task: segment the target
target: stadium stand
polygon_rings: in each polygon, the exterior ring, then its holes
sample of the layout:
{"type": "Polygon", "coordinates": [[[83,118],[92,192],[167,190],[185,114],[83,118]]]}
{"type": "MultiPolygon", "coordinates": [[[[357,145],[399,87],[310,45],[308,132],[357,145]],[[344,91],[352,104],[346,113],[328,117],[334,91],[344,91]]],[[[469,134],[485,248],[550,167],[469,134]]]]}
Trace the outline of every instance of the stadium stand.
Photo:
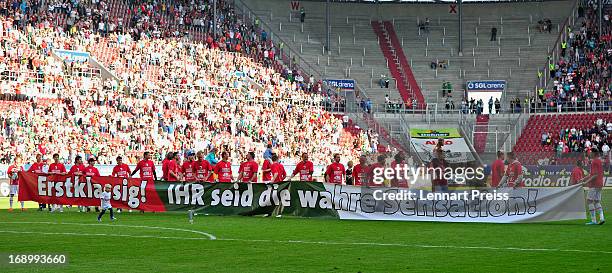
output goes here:
{"type": "MultiPolygon", "coordinates": [[[[356,158],[362,149],[376,152],[379,143],[371,132],[352,127],[343,129],[342,121],[324,109],[325,96],[312,92],[314,85],[307,83],[302,75],[284,70],[282,76],[274,70],[280,70],[265,36],[254,26],[248,26],[234,16],[230,6],[222,6],[220,38],[214,41],[208,33],[205,43],[190,43],[179,33],[169,33],[158,30],[157,26],[163,26],[163,10],[137,1],[125,7],[119,2],[89,4],[81,3],[73,9],[59,9],[69,15],[67,20],[54,20],[51,14],[36,16],[36,9],[49,10],[50,6],[28,5],[25,17],[3,16],[2,51],[12,60],[3,71],[2,84],[2,153],[0,157],[7,161],[17,153],[30,160],[38,153],[43,154],[58,151],[63,162],[70,162],[78,155],[96,157],[100,163],[111,163],[116,155],[125,155],[132,164],[144,150],[155,151],[157,161],[169,151],[205,150],[212,145],[234,151],[233,160],[241,159],[245,151],[254,150],[260,156],[270,143],[286,162],[296,162],[300,152],[309,151],[313,162],[320,164],[329,162],[329,154],[337,152],[343,154],[343,161],[356,158]],[[104,79],[97,75],[79,73],[69,74],[77,63],[59,59],[51,53],[54,49],[66,49],[89,52],[113,72],[114,77],[104,79]],[[92,27],[96,17],[80,16],[97,10],[104,16],[127,12],[133,16],[125,24],[125,33],[105,25],[99,30],[92,27]],[[149,26],[144,16],[158,19],[149,26]],[[25,49],[14,49],[16,43],[25,49]]],[[[169,10],[186,4],[178,0],[169,10]]],[[[11,12],[21,8],[12,6],[11,12]]]]}
{"type": "MultiPolygon", "coordinates": [[[[611,34],[612,28],[608,19],[603,25],[603,35],[598,35],[598,28],[596,12],[593,8],[588,8],[584,17],[579,24],[573,27],[573,31],[569,35],[566,44],[566,49],[561,51],[559,60],[555,63],[551,63],[552,71],[543,76],[551,78],[548,88],[542,88],[536,100],[532,100],[532,108],[552,112],[609,110],[612,105],[612,94],[609,87],[612,82],[610,75],[611,42],[612,38],[611,34]]],[[[606,10],[606,14],[610,13],[609,6],[606,10]]]]}
{"type": "Polygon", "coordinates": [[[514,150],[522,163],[528,165],[537,165],[538,161],[545,160],[550,163],[552,160],[558,164],[562,164],[569,165],[574,164],[577,158],[576,154],[582,155],[594,149],[599,151],[606,150],[609,152],[609,148],[612,142],[612,130],[612,113],[601,113],[599,114],[568,114],[534,115],[529,118],[529,121],[518,140],[519,145],[514,146],[514,150]],[[604,145],[608,147],[607,149],[603,149],[604,145]],[[546,139],[549,141],[542,141],[546,139]]]}
{"type": "MultiPolygon", "coordinates": [[[[457,15],[449,14],[448,5],[442,4],[413,5],[409,4],[331,4],[331,29],[330,50],[322,50],[325,43],[325,3],[305,1],[299,3],[307,13],[304,25],[299,22],[297,11],[291,11],[287,1],[253,1],[243,2],[259,16],[276,32],[279,39],[299,49],[304,61],[321,70],[326,77],[355,78],[363,94],[376,104],[385,105],[385,94],[393,101],[404,99],[401,82],[396,85],[392,69],[393,63],[389,64],[381,49],[384,45],[372,27],[373,22],[389,21],[403,50],[408,66],[412,71],[426,103],[437,103],[440,110],[444,108],[445,101],[441,93],[442,83],[449,81],[454,88],[452,100],[458,109],[463,97],[461,91],[466,80],[491,79],[507,80],[508,101],[514,97],[522,99],[529,94],[533,94],[537,81],[537,70],[546,60],[546,53],[552,50],[574,2],[570,1],[512,4],[496,4],[494,12],[485,4],[464,5],[464,56],[458,56],[457,15]],[[540,31],[542,25],[537,22],[549,18],[552,26],[550,33],[540,31]],[[390,90],[378,85],[382,75],[391,80],[390,90]],[[498,32],[496,41],[490,41],[490,29],[497,26],[498,32]],[[427,31],[419,31],[419,25],[425,22],[426,16],[430,16],[427,31]],[[431,70],[432,60],[446,68],[431,70]]],[[[505,103],[504,110],[510,105],[505,103]]]]}
{"type": "MultiPolygon", "coordinates": [[[[437,5],[423,5],[406,14],[398,12],[395,5],[353,5],[354,9],[333,9],[331,46],[324,49],[322,4],[310,2],[303,3],[308,13],[304,24],[285,6],[263,10],[275,2],[235,1],[236,10],[229,1],[219,1],[215,37],[211,5],[192,5],[187,1],[160,1],[156,6],[146,1],[80,2],[75,6],[31,1],[25,8],[10,6],[2,19],[2,56],[0,85],[2,110],[2,158],[6,161],[19,152],[29,159],[36,153],[58,150],[63,145],[69,148],[60,155],[66,163],[78,154],[98,157],[101,162],[112,162],[111,157],[127,147],[125,154],[132,163],[143,150],[155,150],[159,161],[167,151],[205,150],[212,146],[238,150],[255,150],[259,156],[271,143],[287,162],[296,162],[300,151],[308,150],[316,163],[327,163],[331,153],[342,152],[344,162],[356,158],[362,151],[411,150],[402,135],[406,132],[397,116],[379,116],[388,109],[377,106],[395,104],[419,110],[427,103],[457,105],[446,109],[450,118],[461,123],[476,152],[492,152],[509,145],[505,138],[513,138],[512,145],[527,137],[512,115],[502,119],[480,116],[474,103],[466,102],[454,89],[452,99],[439,100],[441,82],[449,82],[458,89],[469,79],[505,79],[509,82],[504,101],[515,112],[545,112],[563,111],[609,111],[610,91],[601,89],[610,85],[608,55],[611,35],[594,36],[594,10],[587,7],[586,17],[570,27],[567,52],[561,54],[544,98],[527,100],[523,89],[532,95],[539,65],[563,35],[557,31],[573,21],[564,19],[573,1],[560,1],[520,5],[502,4],[497,12],[465,20],[466,32],[463,57],[452,51],[459,43],[451,30],[455,20],[437,5]],[[358,82],[355,101],[348,101],[321,82],[326,78],[354,78],[358,82]],[[102,69],[89,63],[64,60],[55,53],[57,49],[89,52],[102,69]],[[487,29],[498,27],[497,39],[489,42],[487,29]],[[507,60],[506,54],[524,60],[520,65],[507,60]],[[378,74],[392,80],[388,89],[378,74]],[[349,108],[358,102],[365,113],[349,108]],[[483,70],[485,60],[497,69],[483,70]],[[516,68],[522,72],[510,75],[505,69],[516,68]],[[431,63],[434,57],[436,66],[433,79],[431,63]],[[431,13],[431,19],[419,16],[431,13]]],[[[482,14],[486,7],[475,5],[468,10],[469,14],[482,14]]],[[[428,121],[431,113],[418,112],[428,121]]],[[[235,153],[233,159],[243,158],[241,153],[235,153]]],[[[609,20],[605,25],[606,33],[610,32],[609,20]]],[[[527,129],[534,129],[529,118],[527,129]]]]}
{"type": "MultiPolygon", "coordinates": [[[[553,79],[550,89],[536,99],[530,101],[532,112],[558,112],[552,115],[531,115],[517,142],[518,144],[514,147],[522,161],[528,164],[535,164],[543,160],[560,164],[574,164],[577,153],[589,152],[593,149],[609,151],[609,145],[612,145],[607,125],[611,118],[610,113],[585,113],[583,112],[610,111],[610,73],[609,68],[610,36],[611,26],[608,15],[602,25],[603,35],[598,35],[598,26],[595,11],[592,4],[585,9],[585,17],[578,23],[581,27],[575,27],[568,39],[569,46],[556,64],[552,63],[554,67],[553,72],[545,76],[553,79]],[[580,112],[582,113],[564,114],[566,112],[580,112]]],[[[611,12],[608,6],[606,14],[611,12]]]]}

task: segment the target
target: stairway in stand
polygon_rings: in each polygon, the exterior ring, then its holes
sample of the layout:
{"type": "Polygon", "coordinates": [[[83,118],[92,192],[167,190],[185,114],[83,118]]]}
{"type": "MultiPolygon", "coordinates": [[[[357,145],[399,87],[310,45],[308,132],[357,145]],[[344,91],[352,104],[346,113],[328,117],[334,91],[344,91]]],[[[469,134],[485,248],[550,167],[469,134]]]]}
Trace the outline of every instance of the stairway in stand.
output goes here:
{"type": "Polygon", "coordinates": [[[404,102],[409,105],[412,105],[414,99],[416,100],[418,109],[426,108],[424,98],[410,67],[397,36],[392,23],[388,21],[372,21],[371,23],[372,27],[378,38],[380,48],[384,56],[387,61],[389,70],[391,75],[397,82],[397,89],[404,102]]]}
{"type": "Polygon", "coordinates": [[[409,154],[409,150],[391,136],[386,128],[376,121],[373,116],[365,112],[362,117],[368,128],[373,129],[377,133],[378,133],[380,138],[384,140],[392,146],[399,151],[401,151],[405,154],[409,154]]]}
{"type": "Polygon", "coordinates": [[[474,129],[473,145],[476,152],[480,154],[484,153],[486,147],[488,131],[489,117],[488,115],[478,115],[476,119],[476,125],[474,129]]]}

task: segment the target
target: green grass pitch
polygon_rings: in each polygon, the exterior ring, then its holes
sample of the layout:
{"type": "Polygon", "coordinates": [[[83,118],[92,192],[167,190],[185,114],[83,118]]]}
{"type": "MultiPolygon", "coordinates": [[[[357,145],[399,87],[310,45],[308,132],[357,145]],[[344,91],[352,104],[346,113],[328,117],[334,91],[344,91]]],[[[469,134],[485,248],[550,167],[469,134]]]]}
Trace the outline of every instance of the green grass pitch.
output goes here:
{"type": "MultiPolygon", "coordinates": [[[[2,272],[407,272],[612,272],[612,222],[602,226],[585,226],[583,221],[573,221],[527,224],[493,224],[414,222],[352,221],[288,218],[196,216],[193,224],[188,223],[187,213],[127,213],[117,214],[118,221],[110,222],[107,213],[102,223],[96,222],[96,213],[79,213],[74,208],[63,213],[39,212],[32,208],[25,212],[0,210],[0,254],[39,253],[66,253],[70,263],[65,266],[0,266],[2,272]],[[217,240],[211,240],[206,234],[214,235],[217,240]]],[[[606,190],[604,196],[604,208],[612,221],[612,190],[606,190]]],[[[7,207],[8,197],[0,199],[0,207],[7,207]]]]}

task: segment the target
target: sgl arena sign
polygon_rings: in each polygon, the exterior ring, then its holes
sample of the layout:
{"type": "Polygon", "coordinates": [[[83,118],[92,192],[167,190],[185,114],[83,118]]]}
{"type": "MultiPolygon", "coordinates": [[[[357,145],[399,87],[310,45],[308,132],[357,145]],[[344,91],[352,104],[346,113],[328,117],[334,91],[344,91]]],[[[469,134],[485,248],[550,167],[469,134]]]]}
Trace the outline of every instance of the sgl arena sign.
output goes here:
{"type": "Polygon", "coordinates": [[[497,92],[501,92],[505,89],[506,81],[502,80],[496,80],[492,81],[468,81],[466,84],[466,91],[469,92],[482,92],[486,91],[497,92]]]}

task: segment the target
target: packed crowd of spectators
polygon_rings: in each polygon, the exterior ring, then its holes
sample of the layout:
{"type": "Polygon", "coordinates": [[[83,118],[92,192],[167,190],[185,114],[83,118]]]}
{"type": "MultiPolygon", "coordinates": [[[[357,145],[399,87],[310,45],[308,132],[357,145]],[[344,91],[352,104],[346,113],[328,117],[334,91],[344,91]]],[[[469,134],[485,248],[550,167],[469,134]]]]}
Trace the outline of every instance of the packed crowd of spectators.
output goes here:
{"type": "Polygon", "coordinates": [[[550,74],[541,76],[548,76],[553,81],[552,90],[538,89],[538,100],[531,103],[532,107],[542,108],[560,112],[569,110],[578,111],[598,111],[612,109],[612,65],[612,25],[609,19],[609,10],[606,8],[606,14],[603,24],[603,33],[598,33],[597,11],[592,4],[584,9],[584,16],[579,29],[570,29],[567,41],[561,41],[561,51],[558,63],[549,63],[550,74]]]}
{"type": "Polygon", "coordinates": [[[542,136],[542,145],[554,145],[557,156],[570,153],[589,153],[592,151],[597,151],[602,152],[604,156],[608,155],[610,151],[612,143],[612,121],[605,121],[599,118],[591,128],[566,128],[561,130],[558,134],[558,138],[553,136],[552,132],[545,132],[542,136]]]}
{"type": "Polygon", "coordinates": [[[70,162],[78,155],[97,158],[100,163],[113,164],[115,156],[122,155],[130,163],[135,163],[144,150],[153,151],[158,161],[169,151],[187,152],[197,150],[207,152],[212,149],[231,151],[232,160],[237,164],[249,150],[261,156],[270,145],[285,163],[297,162],[301,152],[309,152],[314,164],[328,164],[333,153],[342,153],[344,162],[355,159],[363,152],[375,152],[377,143],[371,132],[343,130],[342,120],[325,110],[326,106],[343,107],[343,99],[321,93],[321,83],[302,76],[298,70],[280,70],[275,60],[278,50],[257,27],[257,23],[243,22],[224,1],[219,1],[218,37],[213,39],[210,6],[196,5],[190,1],[131,1],[128,23],[111,17],[117,2],[91,1],[45,1],[45,7],[38,1],[24,1],[25,5],[11,5],[1,18],[1,37],[0,120],[0,158],[6,162],[18,154],[31,161],[37,154],[47,155],[58,151],[63,162],[70,162]],[[63,62],[51,55],[52,49],[65,49],[89,52],[118,77],[104,78],[89,74],[71,72],[88,68],[88,64],[67,60],[63,62]],[[201,44],[164,31],[176,25],[200,24],[207,37],[201,44]],[[69,19],[61,22],[54,17],[55,12],[65,13],[69,19]],[[100,28],[93,27],[100,22],[105,24],[100,28]]]}
{"type": "Polygon", "coordinates": [[[557,132],[543,132],[541,136],[541,144],[544,146],[552,146],[558,158],[568,154],[587,154],[593,151],[600,151],[606,158],[610,153],[612,142],[612,121],[606,121],[602,119],[597,119],[591,127],[579,128],[564,128],[557,132]]]}

